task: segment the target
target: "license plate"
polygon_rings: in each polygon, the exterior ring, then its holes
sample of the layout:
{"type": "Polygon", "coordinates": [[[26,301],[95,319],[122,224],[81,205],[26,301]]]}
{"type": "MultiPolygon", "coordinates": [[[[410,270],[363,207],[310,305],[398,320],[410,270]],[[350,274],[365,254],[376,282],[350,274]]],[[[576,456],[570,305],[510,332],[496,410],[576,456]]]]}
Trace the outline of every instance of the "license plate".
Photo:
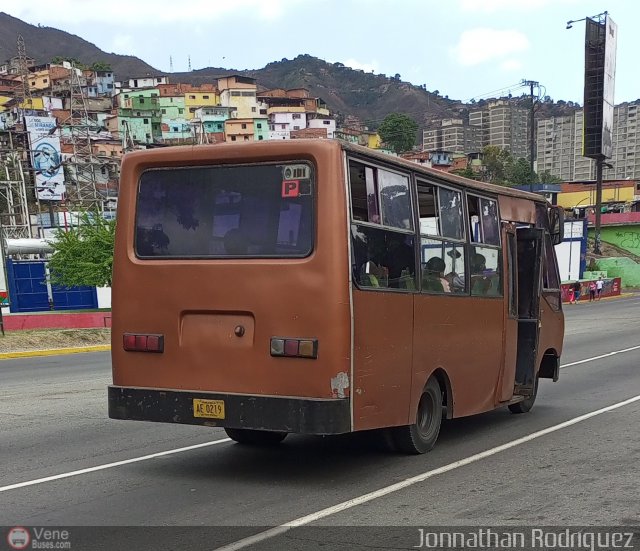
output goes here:
{"type": "Polygon", "coordinates": [[[223,400],[193,399],[193,413],[194,417],[202,418],[221,419],[225,419],[225,405],[223,400]]]}

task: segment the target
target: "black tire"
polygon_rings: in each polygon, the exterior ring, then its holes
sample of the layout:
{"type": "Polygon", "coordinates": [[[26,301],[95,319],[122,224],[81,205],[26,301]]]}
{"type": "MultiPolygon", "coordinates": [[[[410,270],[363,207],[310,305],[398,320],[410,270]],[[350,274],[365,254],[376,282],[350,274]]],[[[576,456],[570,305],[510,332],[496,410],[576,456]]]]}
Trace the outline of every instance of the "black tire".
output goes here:
{"type": "Polygon", "coordinates": [[[537,396],[539,379],[536,375],[534,387],[533,394],[522,401],[509,405],[508,407],[511,413],[516,414],[526,413],[531,410],[535,402],[537,396]]]}
{"type": "Polygon", "coordinates": [[[288,433],[284,432],[278,432],[258,430],[225,428],[225,431],[229,438],[240,444],[258,446],[265,446],[276,445],[284,440],[288,433]]]}
{"type": "Polygon", "coordinates": [[[442,420],[442,391],[438,381],[432,376],[427,383],[419,402],[416,414],[416,422],[410,425],[392,428],[396,447],[398,451],[407,454],[423,454],[431,450],[434,446],[438,437],[442,420]]]}

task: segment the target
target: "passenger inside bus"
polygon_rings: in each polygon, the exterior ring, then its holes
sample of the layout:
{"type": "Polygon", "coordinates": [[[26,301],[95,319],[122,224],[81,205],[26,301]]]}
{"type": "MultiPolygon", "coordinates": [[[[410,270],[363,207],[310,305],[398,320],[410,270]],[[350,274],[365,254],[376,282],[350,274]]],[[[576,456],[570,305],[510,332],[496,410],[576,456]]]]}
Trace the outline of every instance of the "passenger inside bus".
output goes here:
{"type": "Polygon", "coordinates": [[[455,249],[452,249],[446,253],[452,260],[452,270],[444,276],[448,283],[452,292],[457,293],[465,293],[465,283],[464,264],[460,261],[461,253],[455,249]],[[461,264],[462,269],[462,273],[458,273],[458,270],[455,264],[461,264]]]}
{"type": "Polygon", "coordinates": [[[487,277],[485,273],[486,269],[486,260],[485,256],[479,253],[475,253],[472,258],[471,267],[471,283],[472,295],[482,295],[487,294],[491,286],[491,279],[487,277]]]}
{"type": "Polygon", "coordinates": [[[444,276],[445,264],[444,260],[439,257],[432,257],[425,265],[422,284],[423,290],[444,293],[450,293],[451,289],[449,283],[444,276]]]}
{"type": "Polygon", "coordinates": [[[388,269],[389,287],[396,288],[406,288],[405,281],[408,275],[412,279],[415,273],[415,255],[413,245],[406,244],[407,239],[413,240],[404,234],[389,232],[387,235],[387,248],[381,260],[382,265],[388,269]]]}

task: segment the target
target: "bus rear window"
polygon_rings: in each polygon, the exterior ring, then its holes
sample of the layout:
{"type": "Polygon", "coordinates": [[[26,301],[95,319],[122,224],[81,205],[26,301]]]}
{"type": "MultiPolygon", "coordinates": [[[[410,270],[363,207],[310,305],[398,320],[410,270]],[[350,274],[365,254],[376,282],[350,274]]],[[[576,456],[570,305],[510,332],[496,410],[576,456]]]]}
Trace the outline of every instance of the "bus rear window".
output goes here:
{"type": "Polygon", "coordinates": [[[306,163],[278,165],[227,166],[148,170],[142,175],[139,184],[136,215],[135,251],[139,258],[154,258],[303,257],[311,254],[313,239],[313,168],[306,163]]]}

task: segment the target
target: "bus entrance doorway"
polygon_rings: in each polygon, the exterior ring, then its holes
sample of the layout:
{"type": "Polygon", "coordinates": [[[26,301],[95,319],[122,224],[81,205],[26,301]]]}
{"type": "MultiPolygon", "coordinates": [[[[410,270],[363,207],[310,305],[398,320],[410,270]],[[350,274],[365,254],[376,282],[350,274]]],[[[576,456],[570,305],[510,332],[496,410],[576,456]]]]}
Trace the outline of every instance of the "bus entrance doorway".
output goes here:
{"type": "MultiPolygon", "coordinates": [[[[518,311],[517,354],[514,395],[535,399],[537,388],[536,365],[540,325],[540,300],[543,236],[543,230],[531,228],[518,228],[516,233],[517,237],[517,305],[518,311]]],[[[519,406],[521,402],[513,405],[519,406]]]]}

